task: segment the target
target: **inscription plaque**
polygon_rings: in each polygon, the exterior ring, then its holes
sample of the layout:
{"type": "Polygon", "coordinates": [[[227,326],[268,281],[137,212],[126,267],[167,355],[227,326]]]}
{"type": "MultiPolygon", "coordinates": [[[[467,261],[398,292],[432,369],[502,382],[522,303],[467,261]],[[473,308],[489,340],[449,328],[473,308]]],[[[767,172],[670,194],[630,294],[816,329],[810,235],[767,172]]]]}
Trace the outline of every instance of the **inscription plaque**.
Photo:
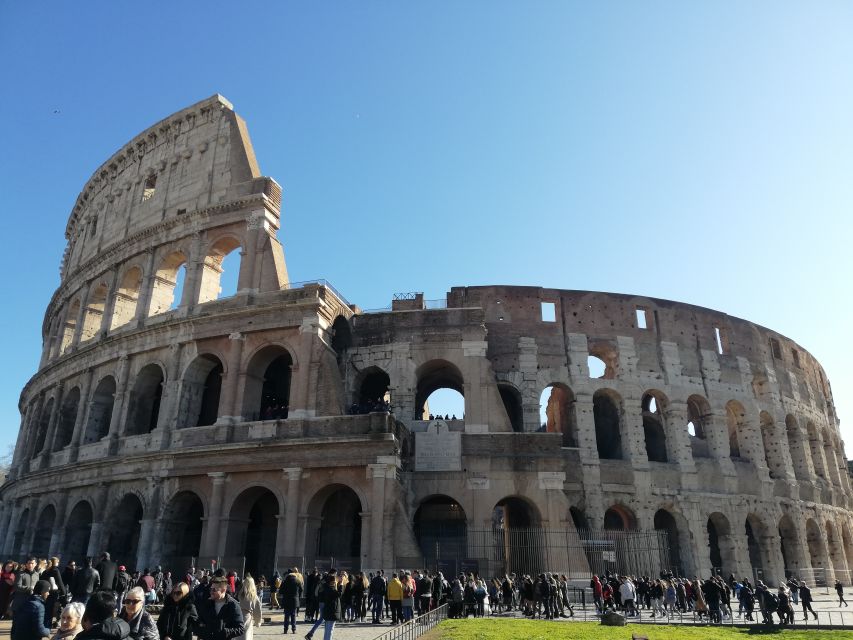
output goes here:
{"type": "Polygon", "coordinates": [[[428,426],[426,432],[415,433],[415,465],[416,471],[461,471],[461,433],[455,432],[450,432],[447,423],[443,420],[434,420],[428,426]]]}

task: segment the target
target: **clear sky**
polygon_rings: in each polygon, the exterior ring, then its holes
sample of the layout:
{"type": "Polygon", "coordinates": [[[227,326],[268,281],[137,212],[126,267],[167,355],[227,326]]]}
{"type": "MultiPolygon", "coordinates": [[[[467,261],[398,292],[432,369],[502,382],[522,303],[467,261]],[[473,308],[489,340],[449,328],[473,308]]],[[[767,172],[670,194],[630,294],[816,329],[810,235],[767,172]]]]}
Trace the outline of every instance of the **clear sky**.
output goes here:
{"type": "Polygon", "coordinates": [[[2,336],[5,359],[0,383],[0,447],[14,442],[19,424],[18,394],[39,363],[43,312],[57,284],[65,223],[79,191],[94,170],[134,135],[162,118],[218,91],[246,118],[261,168],[284,187],[282,240],[292,280],[326,278],[362,309],[385,307],[394,292],[419,291],[438,299],[453,285],[516,284],[635,293],[693,303],[752,320],[792,337],[822,362],[831,381],[846,441],[853,442],[853,376],[851,372],[853,141],[853,2],[758,2],[452,2],[0,2],[1,115],[0,198],[4,235],[2,336]]]}

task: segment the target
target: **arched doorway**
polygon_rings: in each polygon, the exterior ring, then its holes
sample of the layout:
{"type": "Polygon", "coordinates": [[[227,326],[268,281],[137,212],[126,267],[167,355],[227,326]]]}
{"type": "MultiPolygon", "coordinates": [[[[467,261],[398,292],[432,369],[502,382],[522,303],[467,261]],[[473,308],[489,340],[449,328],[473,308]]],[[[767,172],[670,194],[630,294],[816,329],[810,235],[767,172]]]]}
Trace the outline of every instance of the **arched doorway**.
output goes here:
{"type": "Polygon", "coordinates": [[[815,585],[824,586],[828,583],[827,573],[830,568],[822,533],[816,522],[811,518],[806,521],[806,534],[810,563],[814,573],[815,585]]]}
{"type": "Polygon", "coordinates": [[[499,393],[513,432],[524,432],[524,423],[522,402],[521,395],[517,388],[510,384],[498,384],[499,393]]]}
{"type": "Polygon", "coordinates": [[[597,390],[593,396],[593,410],[598,454],[600,459],[622,459],[623,455],[621,440],[621,413],[619,407],[620,401],[616,394],[608,390],[597,390]]]}
{"type": "Polygon", "coordinates": [[[543,552],[546,546],[545,533],[541,525],[541,517],[535,506],[525,499],[517,496],[503,498],[495,505],[492,518],[492,529],[497,557],[497,569],[506,573],[511,573],[535,575],[545,570],[543,552]]]}
{"type": "Polygon", "coordinates": [[[143,515],[143,506],[139,498],[133,494],[126,494],[112,513],[109,520],[108,543],[107,549],[114,560],[120,564],[127,565],[129,572],[136,568],[138,549],[140,526],[143,515]]]}
{"type": "Polygon", "coordinates": [[[765,569],[760,539],[763,534],[763,527],[754,515],[750,514],[745,521],[745,533],[747,544],[748,557],[755,580],[764,580],[764,575],[765,569]]]}
{"type": "Polygon", "coordinates": [[[349,321],[342,316],[337,316],[333,323],[331,330],[332,337],[331,338],[332,347],[337,355],[339,363],[343,355],[347,349],[351,347],[353,341],[352,332],[349,321]]]}
{"type": "Polygon", "coordinates": [[[48,505],[42,511],[37,522],[35,534],[33,542],[32,554],[40,558],[46,558],[49,554],[51,537],[55,525],[56,513],[55,509],[52,505],[48,505]]]}
{"type": "Polygon", "coordinates": [[[261,487],[252,487],[242,492],[235,500],[231,509],[226,542],[226,554],[235,566],[237,558],[245,558],[245,571],[256,577],[260,575],[271,576],[276,566],[276,542],[279,516],[282,512],[279,506],[278,498],[268,489],[261,487]]]}
{"type": "Polygon", "coordinates": [[[431,414],[450,417],[454,415],[458,418],[463,418],[464,406],[464,381],[460,370],[453,364],[444,360],[432,360],[420,366],[416,372],[417,382],[415,408],[415,420],[427,420],[431,414]]]}
{"type": "Polygon", "coordinates": [[[735,571],[736,567],[731,528],[729,521],[723,514],[717,512],[710,515],[707,522],[707,529],[709,549],[709,558],[712,570],[725,575],[735,571]]]}
{"type": "Polygon", "coordinates": [[[164,513],[163,520],[162,551],[162,561],[164,565],[175,567],[188,567],[191,559],[198,557],[201,543],[204,508],[202,501],[196,494],[190,491],[181,491],[171,499],[164,513]]]}
{"type": "Polygon", "coordinates": [[[87,557],[93,519],[91,504],[84,500],[77,503],[71,511],[66,524],[65,541],[65,560],[75,560],[80,566],[87,557]]]}
{"type": "Polygon", "coordinates": [[[43,404],[38,423],[37,437],[32,452],[33,459],[40,454],[45,447],[46,442],[46,438],[55,399],[51,398],[43,404]]]}
{"type": "Polygon", "coordinates": [[[150,433],[158,426],[159,413],[164,383],[164,376],[162,368],[157,364],[152,363],[142,368],[137,375],[133,389],[131,393],[126,430],[127,435],[140,435],[150,433]]]}
{"type": "Polygon", "coordinates": [[[53,450],[58,451],[71,444],[79,406],[80,396],[80,391],[78,387],[74,387],[64,398],[61,406],[59,419],[54,439],[53,450]]]}
{"type": "Polygon", "coordinates": [[[219,404],[222,384],[223,366],[219,358],[210,354],[203,354],[196,358],[187,368],[184,374],[178,419],[178,427],[206,426],[214,424],[218,417],[219,404]]]}
{"type": "Polygon", "coordinates": [[[30,551],[22,548],[26,536],[29,531],[30,509],[25,509],[19,517],[14,534],[12,552],[12,556],[25,554],[30,551]]]}
{"type": "Polygon", "coordinates": [[[244,393],[243,415],[246,420],[263,420],[286,419],[289,413],[291,374],[293,360],[289,352],[281,346],[273,345],[262,349],[252,357],[247,369],[246,386],[244,393]]]}
{"type": "Polygon", "coordinates": [[[351,413],[366,414],[366,413],[388,411],[391,405],[390,382],[390,375],[379,367],[370,367],[362,372],[356,404],[352,409],[351,413]]]}
{"type": "Polygon", "coordinates": [[[652,462],[668,462],[667,441],[664,425],[664,414],[666,403],[663,395],[659,392],[646,392],[641,401],[642,414],[645,445],[648,460],[652,462]]]}
{"type": "Polygon", "coordinates": [[[444,572],[444,576],[457,575],[461,568],[462,560],[467,557],[467,520],[466,515],[460,504],[448,496],[440,495],[425,499],[421,504],[414,515],[414,532],[426,564],[427,568],[444,572]]]}
{"type": "Polygon", "coordinates": [[[546,387],[540,395],[540,421],[545,432],[552,433],[561,433],[563,437],[563,447],[577,447],[577,431],[575,417],[575,399],[573,394],[567,386],[557,383],[546,387]]]}
{"type": "Polygon", "coordinates": [[[312,501],[310,512],[320,516],[315,531],[315,554],[320,564],[330,563],[342,569],[360,570],[361,560],[362,528],[362,504],[357,494],[351,488],[340,485],[333,485],[326,488],[316,495],[312,501]]]}
{"type": "Polygon", "coordinates": [[[799,543],[795,526],[790,516],[786,514],[779,520],[778,530],[780,541],[780,549],[783,560],[784,570],[786,577],[793,575],[799,576],[801,568],[797,561],[795,550],[799,548],[799,543]]]}
{"type": "Polygon", "coordinates": [[[729,454],[732,459],[740,459],[745,461],[749,460],[743,445],[741,434],[745,426],[745,410],[741,404],[736,401],[729,401],[726,405],[726,416],[729,447],[729,454]]]}
{"type": "Polygon", "coordinates": [[[97,442],[108,435],[110,427],[116,388],[115,379],[111,376],[105,376],[98,384],[92,396],[91,403],[84,441],[87,444],[97,442]]]}
{"type": "Polygon", "coordinates": [[[604,519],[604,529],[612,531],[624,531],[635,530],[637,526],[636,518],[633,512],[628,508],[622,505],[614,505],[605,512],[604,519]]]}
{"type": "Polygon", "coordinates": [[[687,404],[688,416],[687,430],[690,441],[692,455],[694,459],[705,458],[711,457],[707,438],[707,428],[712,422],[711,418],[712,412],[708,401],[703,397],[699,395],[693,395],[688,398],[687,404]]]}
{"type": "Polygon", "coordinates": [[[669,569],[677,576],[685,575],[685,569],[682,563],[681,544],[681,533],[674,517],[672,513],[664,509],[660,509],[655,513],[653,524],[655,530],[665,532],[667,536],[667,541],[669,552],[669,569]]]}

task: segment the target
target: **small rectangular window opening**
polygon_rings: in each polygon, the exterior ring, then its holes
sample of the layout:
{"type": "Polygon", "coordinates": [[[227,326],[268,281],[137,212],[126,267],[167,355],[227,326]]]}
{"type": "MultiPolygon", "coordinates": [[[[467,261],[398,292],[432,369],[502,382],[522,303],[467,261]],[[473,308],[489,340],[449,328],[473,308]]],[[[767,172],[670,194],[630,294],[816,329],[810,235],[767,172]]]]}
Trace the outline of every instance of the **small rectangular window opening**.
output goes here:
{"type": "Polygon", "coordinates": [[[792,349],[793,362],[797,368],[801,368],[800,362],[799,353],[796,349],[792,349]]]}
{"type": "Polygon", "coordinates": [[[142,201],[146,201],[151,198],[154,194],[156,187],[156,175],[150,175],[145,181],[143,190],[142,201]]]}
{"type": "Polygon", "coordinates": [[[647,310],[637,306],[636,311],[636,318],[637,328],[642,329],[648,329],[647,316],[647,310]]]}
{"type": "Polygon", "coordinates": [[[541,318],[543,322],[555,322],[556,318],[555,303],[553,302],[541,302],[541,318]]]}
{"type": "Polygon", "coordinates": [[[774,358],[777,359],[781,359],[781,352],[780,345],[778,340],[774,338],[770,338],[771,351],[774,358]]]}
{"type": "Polygon", "coordinates": [[[90,235],[89,233],[90,238],[94,238],[95,235],[97,230],[97,218],[93,219],[92,223],[90,227],[90,235]]]}
{"type": "Polygon", "coordinates": [[[715,340],[717,349],[717,353],[721,355],[727,355],[729,352],[729,347],[728,340],[727,336],[722,328],[715,326],[714,328],[715,336],[715,340]]]}

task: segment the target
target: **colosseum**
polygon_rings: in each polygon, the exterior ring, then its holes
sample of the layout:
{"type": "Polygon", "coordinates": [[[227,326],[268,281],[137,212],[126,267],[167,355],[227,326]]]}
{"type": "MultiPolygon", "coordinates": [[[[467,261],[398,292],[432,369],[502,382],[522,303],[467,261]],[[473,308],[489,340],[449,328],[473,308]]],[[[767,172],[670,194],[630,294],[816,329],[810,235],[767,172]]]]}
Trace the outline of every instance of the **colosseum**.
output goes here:
{"type": "Polygon", "coordinates": [[[452,287],[442,302],[424,301],[422,294],[395,295],[387,310],[364,312],[325,281],[291,283],[279,240],[281,187],[259,170],[245,124],[226,99],[216,95],[168,117],[136,136],[96,170],[80,194],[68,219],[60,284],[46,308],[40,366],[20,394],[21,427],[9,476],[1,488],[0,539],[4,558],[30,553],[77,559],[107,550],[130,567],[207,565],[212,563],[270,574],[276,566],[331,566],[368,570],[399,567],[476,568],[481,572],[560,570],[582,580],[592,568],[707,575],[713,570],[777,580],[790,573],[832,583],[853,568],[853,498],[829,383],[819,363],[795,341],[763,327],[710,309],[635,295],[513,286],[452,287]],[[429,397],[439,389],[453,389],[465,398],[461,416],[430,416],[429,397]],[[239,268],[234,295],[222,295],[223,261],[237,256],[239,268]]]}

